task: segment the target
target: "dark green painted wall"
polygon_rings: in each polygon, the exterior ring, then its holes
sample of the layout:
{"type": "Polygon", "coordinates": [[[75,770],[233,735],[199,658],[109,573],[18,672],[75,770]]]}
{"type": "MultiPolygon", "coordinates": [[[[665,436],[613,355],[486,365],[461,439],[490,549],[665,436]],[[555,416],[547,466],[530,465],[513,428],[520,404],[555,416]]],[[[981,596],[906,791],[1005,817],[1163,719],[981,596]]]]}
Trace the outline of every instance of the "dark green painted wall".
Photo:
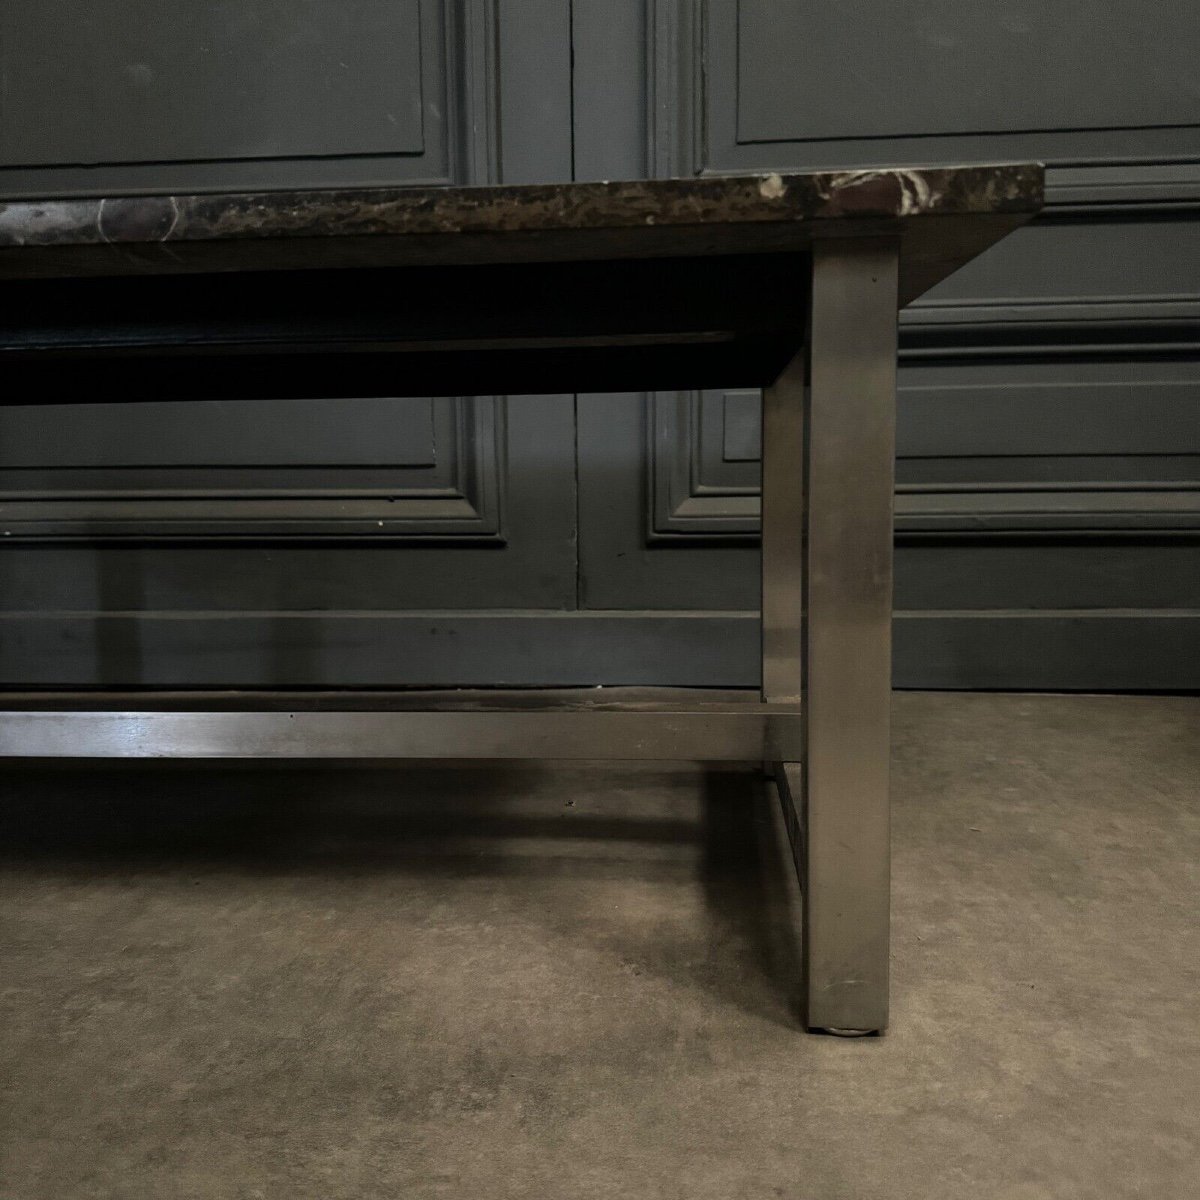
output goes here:
{"type": "MultiPolygon", "coordinates": [[[[47,0],[0,10],[0,191],[22,195],[368,184],[582,179],[889,163],[1041,158],[1048,163],[1048,212],[906,312],[902,321],[898,468],[896,676],[900,685],[1077,688],[1200,687],[1200,219],[1200,10],[1186,0],[1145,7],[1100,0],[815,4],[760,0],[246,0],[163,7],[148,0],[47,0]]],[[[754,683],[758,431],[753,393],[646,395],[290,403],[4,409],[0,423],[0,675],[13,684],[754,683]]]]}

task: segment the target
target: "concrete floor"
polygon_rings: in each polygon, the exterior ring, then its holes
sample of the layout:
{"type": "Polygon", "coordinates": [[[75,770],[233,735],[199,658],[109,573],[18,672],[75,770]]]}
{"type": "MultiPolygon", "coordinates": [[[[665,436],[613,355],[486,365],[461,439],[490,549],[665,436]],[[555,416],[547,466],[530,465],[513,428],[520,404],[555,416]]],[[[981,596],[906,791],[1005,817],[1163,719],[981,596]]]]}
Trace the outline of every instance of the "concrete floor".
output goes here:
{"type": "Polygon", "coordinates": [[[940,1198],[1198,1197],[1200,1187],[1200,700],[901,694],[895,704],[894,1026],[885,1038],[850,1041],[801,1034],[794,1023],[794,903],[772,813],[749,774],[646,770],[367,773],[164,771],[4,775],[0,844],[0,1196],[6,1200],[427,1197],[940,1198]]]}

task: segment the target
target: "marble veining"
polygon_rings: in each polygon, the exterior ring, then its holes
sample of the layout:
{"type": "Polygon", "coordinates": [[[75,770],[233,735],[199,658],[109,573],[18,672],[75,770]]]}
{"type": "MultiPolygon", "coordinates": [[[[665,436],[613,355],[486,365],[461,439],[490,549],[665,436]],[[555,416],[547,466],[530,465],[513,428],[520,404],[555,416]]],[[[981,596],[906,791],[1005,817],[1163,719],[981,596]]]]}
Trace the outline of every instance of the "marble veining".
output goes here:
{"type": "Polygon", "coordinates": [[[24,247],[125,246],[251,239],[526,233],[568,230],[860,220],[911,220],[929,216],[1034,212],[1041,206],[1043,170],[1039,164],[1002,164],[958,167],[901,168],[791,174],[778,173],[665,180],[508,186],[341,189],[228,194],[119,196],[102,198],[17,200],[0,203],[0,250],[24,247]]]}

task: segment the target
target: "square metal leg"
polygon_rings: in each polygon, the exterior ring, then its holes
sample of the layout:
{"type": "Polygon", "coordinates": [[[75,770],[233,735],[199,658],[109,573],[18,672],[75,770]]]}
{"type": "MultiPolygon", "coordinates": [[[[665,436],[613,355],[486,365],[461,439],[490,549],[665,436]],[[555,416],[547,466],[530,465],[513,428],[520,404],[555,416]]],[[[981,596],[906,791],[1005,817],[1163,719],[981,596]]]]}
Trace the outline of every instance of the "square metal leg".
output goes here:
{"type": "Polygon", "coordinates": [[[888,1014],[890,851],[888,777],[889,742],[897,278],[898,249],[893,241],[842,243],[832,239],[815,245],[807,348],[763,396],[763,699],[775,701],[800,699],[804,709],[804,754],[801,762],[776,764],[775,776],[790,831],[804,896],[804,1002],[807,1027],[845,1033],[882,1031],[888,1014]]]}

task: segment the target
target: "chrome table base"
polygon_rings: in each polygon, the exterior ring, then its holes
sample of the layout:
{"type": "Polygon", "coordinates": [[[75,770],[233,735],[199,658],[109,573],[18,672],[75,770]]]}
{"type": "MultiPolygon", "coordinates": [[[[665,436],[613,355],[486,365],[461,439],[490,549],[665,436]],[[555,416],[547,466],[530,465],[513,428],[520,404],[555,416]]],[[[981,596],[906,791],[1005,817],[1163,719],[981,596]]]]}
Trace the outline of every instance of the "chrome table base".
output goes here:
{"type": "Polygon", "coordinates": [[[630,699],[614,688],[580,693],[493,693],[397,694],[339,709],[336,695],[306,706],[279,694],[273,702],[239,705],[236,695],[208,708],[202,695],[156,699],[153,693],[63,700],[0,705],[0,759],[452,760],[469,761],[521,758],[755,762],[766,766],[784,808],[804,896],[804,1015],[808,1026],[843,1033],[878,1031],[886,1026],[888,1000],[889,847],[888,782],[892,513],[898,245],[894,239],[831,239],[816,244],[811,257],[811,300],[802,349],[763,396],[762,693],[757,701],[675,692],[658,701],[644,688],[630,699]]]}
{"type": "MultiPolygon", "coordinates": [[[[571,693],[151,693],[0,695],[0,758],[23,760],[180,758],[285,761],[560,759],[733,760],[765,766],[779,795],[804,896],[804,1000],[807,1025],[843,1035],[882,1031],[888,1018],[890,641],[897,311],[1041,209],[1044,173],[1037,163],[479,188],[370,189],[36,201],[7,204],[0,228],[0,288],[10,299],[0,326],[0,405],[121,398],[127,401],[472,394],[763,387],[762,695],[571,693]]],[[[22,531],[4,526],[5,545],[17,545],[22,531]]]]}

